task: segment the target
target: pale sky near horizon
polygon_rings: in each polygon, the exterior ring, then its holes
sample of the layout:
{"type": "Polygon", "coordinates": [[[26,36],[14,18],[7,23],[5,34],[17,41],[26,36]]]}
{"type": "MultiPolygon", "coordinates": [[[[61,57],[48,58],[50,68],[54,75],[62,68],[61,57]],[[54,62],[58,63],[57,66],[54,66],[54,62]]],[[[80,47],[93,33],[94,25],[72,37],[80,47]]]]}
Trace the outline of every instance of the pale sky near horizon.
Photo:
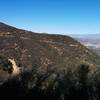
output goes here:
{"type": "Polygon", "coordinates": [[[27,29],[36,32],[43,32],[50,33],[63,34],[67,35],[68,34],[99,34],[100,32],[100,0],[0,0],[0,21],[17,27],[20,28],[27,29]]]}

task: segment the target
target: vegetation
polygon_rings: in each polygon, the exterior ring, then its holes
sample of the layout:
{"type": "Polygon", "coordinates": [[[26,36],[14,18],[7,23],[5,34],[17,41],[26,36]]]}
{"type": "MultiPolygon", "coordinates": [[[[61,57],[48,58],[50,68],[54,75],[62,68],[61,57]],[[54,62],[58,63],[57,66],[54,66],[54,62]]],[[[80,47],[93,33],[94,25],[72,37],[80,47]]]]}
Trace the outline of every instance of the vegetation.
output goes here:
{"type": "Polygon", "coordinates": [[[11,26],[1,23],[0,24],[0,54],[1,54],[5,56],[0,56],[0,96],[7,97],[7,96],[14,99],[13,96],[17,98],[21,97],[30,99],[31,97],[35,100],[71,100],[100,100],[100,56],[97,54],[88,49],[72,38],[67,36],[59,35],[55,35],[41,34],[15,28],[11,26]],[[13,59],[16,63],[20,70],[20,74],[19,74],[15,77],[12,72],[13,68],[12,63],[7,59],[13,59]]]}
{"type": "Polygon", "coordinates": [[[41,97],[44,100],[78,100],[100,100],[100,72],[99,68],[97,69],[98,71],[91,74],[91,72],[88,65],[82,64],[81,65],[77,67],[77,71],[74,72],[69,68],[65,71],[62,72],[63,74],[60,73],[56,75],[56,77],[53,81],[51,78],[52,82],[50,80],[47,81],[51,82],[46,88],[43,88],[43,83],[44,81],[46,85],[47,80],[46,82],[45,79],[48,78],[43,76],[45,75],[39,76],[34,74],[37,74],[33,71],[29,72],[26,72],[21,75],[21,79],[13,79],[9,80],[3,84],[0,88],[0,96],[6,95],[5,96],[11,97],[11,95],[15,96],[17,98],[21,97],[26,98],[26,97],[31,98],[31,97],[35,99],[36,100],[41,100],[41,97]]]}

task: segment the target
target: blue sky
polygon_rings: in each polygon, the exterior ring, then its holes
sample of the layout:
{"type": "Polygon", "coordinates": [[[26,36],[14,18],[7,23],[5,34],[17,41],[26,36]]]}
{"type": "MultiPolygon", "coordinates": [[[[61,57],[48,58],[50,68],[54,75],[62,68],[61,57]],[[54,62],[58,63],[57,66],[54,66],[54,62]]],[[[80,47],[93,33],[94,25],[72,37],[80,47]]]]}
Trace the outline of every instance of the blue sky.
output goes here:
{"type": "Polygon", "coordinates": [[[17,27],[20,28],[31,30],[37,32],[44,32],[60,34],[95,34],[100,33],[100,0],[0,0],[0,21],[17,27]]]}

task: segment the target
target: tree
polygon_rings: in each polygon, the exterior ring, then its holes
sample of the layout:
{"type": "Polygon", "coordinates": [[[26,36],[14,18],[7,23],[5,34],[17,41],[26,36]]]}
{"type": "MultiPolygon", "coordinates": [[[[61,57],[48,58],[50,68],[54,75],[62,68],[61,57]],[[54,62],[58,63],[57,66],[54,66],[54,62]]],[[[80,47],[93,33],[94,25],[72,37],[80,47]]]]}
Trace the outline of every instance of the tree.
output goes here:
{"type": "Polygon", "coordinates": [[[78,80],[79,84],[78,83],[79,89],[79,99],[84,100],[88,100],[89,97],[88,92],[88,82],[87,84],[88,79],[89,67],[88,65],[83,64],[79,66],[78,69],[78,74],[77,72],[78,76],[78,80]]]}

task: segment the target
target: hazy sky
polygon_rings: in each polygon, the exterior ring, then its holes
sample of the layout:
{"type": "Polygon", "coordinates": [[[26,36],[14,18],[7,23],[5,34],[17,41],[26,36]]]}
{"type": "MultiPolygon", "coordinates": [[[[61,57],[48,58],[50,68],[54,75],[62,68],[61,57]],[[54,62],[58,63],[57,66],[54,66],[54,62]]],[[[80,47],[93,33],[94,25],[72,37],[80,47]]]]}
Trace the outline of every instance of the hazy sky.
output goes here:
{"type": "Polygon", "coordinates": [[[83,34],[100,33],[100,0],[0,0],[0,21],[8,24],[13,25],[19,28],[22,28],[30,30],[37,32],[44,32],[62,34],[83,34]]]}

